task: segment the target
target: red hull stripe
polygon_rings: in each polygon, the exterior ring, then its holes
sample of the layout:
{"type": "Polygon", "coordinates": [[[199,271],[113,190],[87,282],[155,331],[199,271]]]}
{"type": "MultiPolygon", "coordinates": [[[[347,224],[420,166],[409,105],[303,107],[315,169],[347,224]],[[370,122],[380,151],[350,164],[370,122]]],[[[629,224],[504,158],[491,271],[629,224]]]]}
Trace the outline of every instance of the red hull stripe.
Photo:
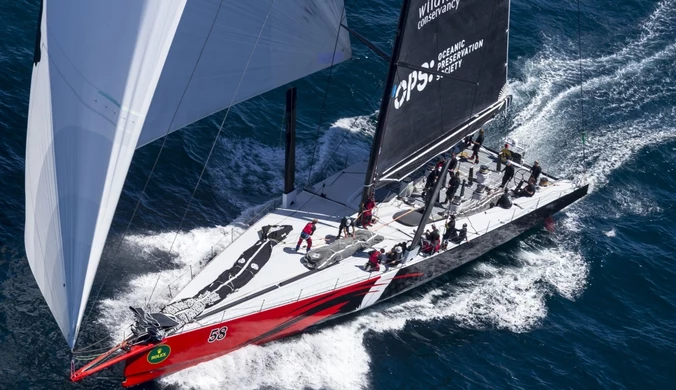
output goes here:
{"type": "Polygon", "coordinates": [[[419,277],[424,275],[424,273],[420,272],[416,273],[414,273],[406,274],[398,276],[396,276],[392,279],[400,279],[414,277],[419,277]]]}
{"type": "Polygon", "coordinates": [[[312,325],[336,315],[355,310],[363,298],[380,278],[376,277],[353,285],[271,309],[165,338],[161,343],[171,347],[171,353],[160,364],[150,364],[145,353],[128,359],[124,373],[126,379],[123,383],[124,387],[132,386],[176,372],[223,355],[250,344],[263,344],[301,331],[312,325]],[[208,343],[210,332],[227,326],[226,336],[221,340],[208,343]]]}

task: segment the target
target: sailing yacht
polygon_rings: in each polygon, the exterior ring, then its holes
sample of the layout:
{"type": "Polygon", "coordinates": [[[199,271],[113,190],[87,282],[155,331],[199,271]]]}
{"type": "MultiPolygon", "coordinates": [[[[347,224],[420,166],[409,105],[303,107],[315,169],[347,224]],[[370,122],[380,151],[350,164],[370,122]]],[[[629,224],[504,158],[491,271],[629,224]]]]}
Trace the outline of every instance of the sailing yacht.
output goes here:
{"type": "MultiPolygon", "coordinates": [[[[538,225],[588,192],[584,177],[561,179],[543,171],[533,195],[514,199],[511,209],[495,206],[502,193],[501,155],[482,145],[478,150],[479,165],[471,160],[464,140],[503,112],[509,104],[507,77],[510,0],[404,0],[391,56],[373,48],[390,63],[369,160],[358,162],[307,188],[294,189],[295,88],[287,93],[286,177],[282,205],[260,218],[218,255],[163,308],[135,307],[132,334],[81,367],[72,366],[71,380],[78,381],[114,365],[125,363],[123,386],[133,386],[205,362],[251,344],[263,344],[371,306],[409,290],[469,262],[538,225]],[[450,228],[444,241],[423,233],[443,227],[450,214],[455,216],[457,226],[465,226],[457,237],[450,228]],[[459,172],[463,184],[452,199],[445,199],[448,171],[459,172]],[[336,237],[343,218],[359,221],[353,234],[336,237]],[[296,250],[300,236],[314,238],[314,246],[296,250]],[[433,187],[424,180],[435,169],[439,175],[433,187]],[[384,262],[373,264],[382,248],[384,262]]],[[[26,164],[26,254],[35,279],[70,348],[74,349],[95,274],[134,150],[213,113],[351,58],[350,35],[374,46],[348,27],[343,0],[308,0],[252,2],[226,2],[215,0],[144,0],[107,2],[42,0],[35,52],[29,110],[26,164]]],[[[515,150],[511,161],[516,174],[506,187],[519,189],[530,175],[530,168],[515,150]]]]}

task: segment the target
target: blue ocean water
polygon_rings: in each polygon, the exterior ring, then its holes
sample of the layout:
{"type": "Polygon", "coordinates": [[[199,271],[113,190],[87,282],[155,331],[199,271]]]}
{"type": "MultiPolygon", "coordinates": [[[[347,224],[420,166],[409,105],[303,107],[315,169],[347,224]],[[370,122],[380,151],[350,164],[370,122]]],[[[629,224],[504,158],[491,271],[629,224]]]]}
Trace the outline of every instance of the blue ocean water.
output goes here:
{"type": "MultiPolygon", "coordinates": [[[[506,119],[490,129],[487,141],[495,147],[506,134],[518,138],[528,149],[528,158],[539,159],[547,171],[564,176],[585,170],[594,187],[590,195],[557,216],[557,232],[533,231],[453,273],[356,316],[329,323],[299,336],[260,347],[251,347],[147,385],[148,389],[205,389],[512,388],[673,388],[676,380],[676,296],[674,255],[676,251],[676,67],[676,0],[603,0],[581,3],[583,90],[580,94],[577,52],[577,1],[515,0],[512,4],[509,77],[514,101],[506,119]],[[588,131],[586,147],[580,142],[580,129],[588,131]]],[[[282,88],[234,107],[182,228],[176,230],[224,114],[220,113],[170,135],[128,235],[122,236],[161,145],[160,141],[137,150],[116,215],[92,295],[102,286],[81,336],[81,347],[122,329],[128,305],[144,303],[157,280],[170,287],[155,293],[157,299],[166,299],[217,250],[227,244],[248,220],[281,194],[283,162],[281,127],[284,93],[282,88]]],[[[0,389],[68,389],[80,387],[67,381],[70,353],[32,277],[23,251],[25,130],[38,1],[0,0],[0,289],[0,389]]],[[[312,182],[367,156],[387,65],[358,43],[354,43],[354,59],[335,68],[324,113],[321,109],[328,71],[295,83],[299,90],[298,184],[312,182]]],[[[400,2],[392,0],[347,1],[349,24],[382,47],[391,47],[400,2]]],[[[120,368],[83,382],[87,388],[120,389],[120,368]]]]}

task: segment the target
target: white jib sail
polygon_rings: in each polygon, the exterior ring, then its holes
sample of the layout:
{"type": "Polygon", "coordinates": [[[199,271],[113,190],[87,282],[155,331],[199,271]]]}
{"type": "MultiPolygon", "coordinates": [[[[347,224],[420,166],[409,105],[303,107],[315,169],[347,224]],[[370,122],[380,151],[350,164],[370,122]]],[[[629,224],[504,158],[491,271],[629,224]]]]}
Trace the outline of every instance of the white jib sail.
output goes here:
{"type": "Polygon", "coordinates": [[[29,108],[26,159],[26,214],[25,237],[26,254],[36,281],[70,347],[74,347],[85,307],[133,153],[137,146],[151,141],[229,105],[248,58],[260,33],[260,39],[234,102],[239,102],[349,58],[351,54],[347,33],[341,32],[335,55],[333,51],[343,8],[342,0],[253,1],[185,0],[120,0],[112,1],[68,0],[44,0],[39,35],[39,51],[33,71],[29,108]]]}

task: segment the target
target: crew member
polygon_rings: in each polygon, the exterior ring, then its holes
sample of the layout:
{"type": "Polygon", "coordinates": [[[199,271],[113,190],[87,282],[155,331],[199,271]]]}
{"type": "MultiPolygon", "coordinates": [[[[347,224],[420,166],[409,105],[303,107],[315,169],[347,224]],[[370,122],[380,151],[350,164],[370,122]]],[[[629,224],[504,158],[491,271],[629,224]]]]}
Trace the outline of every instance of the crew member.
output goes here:
{"type": "Polygon", "coordinates": [[[514,166],[513,166],[511,161],[507,160],[505,169],[503,170],[504,174],[502,180],[501,188],[506,186],[505,185],[514,177],[515,171],[514,166]]]}
{"type": "Polygon", "coordinates": [[[337,238],[341,238],[341,236],[344,229],[345,232],[345,237],[346,237],[350,234],[351,234],[354,239],[355,235],[355,222],[353,218],[349,216],[344,216],[346,217],[343,217],[340,223],[339,230],[337,237],[337,238]],[[353,231],[350,233],[350,229],[353,231]]]}
{"type": "Polygon", "coordinates": [[[536,189],[535,185],[535,181],[532,177],[528,182],[528,184],[523,189],[519,189],[517,193],[515,193],[515,196],[520,197],[532,197],[535,193],[536,189]]]}
{"type": "Polygon", "coordinates": [[[460,181],[460,172],[458,171],[453,175],[452,175],[450,180],[449,181],[449,185],[446,191],[446,199],[441,203],[442,205],[448,202],[452,202],[452,200],[461,184],[460,181]]]}
{"type": "Polygon", "coordinates": [[[512,152],[509,148],[509,144],[505,143],[503,148],[500,153],[500,155],[501,163],[506,164],[507,160],[511,160],[512,156],[512,152]]]}
{"type": "Polygon", "coordinates": [[[378,259],[378,263],[383,264],[385,261],[386,256],[386,252],[384,248],[382,248],[379,250],[378,259]]]}
{"type": "Polygon", "coordinates": [[[396,245],[387,253],[385,265],[390,266],[394,266],[398,265],[401,261],[403,251],[401,246],[400,245],[396,245]]]}
{"type": "Polygon", "coordinates": [[[432,254],[439,250],[440,246],[440,235],[437,228],[433,223],[432,227],[432,231],[425,231],[425,238],[422,249],[422,253],[432,254]]]}
{"type": "Polygon", "coordinates": [[[455,226],[456,220],[455,215],[451,215],[447,221],[445,227],[445,232],[443,238],[444,240],[448,240],[456,236],[457,232],[455,226]]]}
{"type": "Polygon", "coordinates": [[[314,219],[306,225],[301,232],[300,236],[295,249],[297,252],[300,248],[301,243],[302,244],[303,240],[307,240],[307,252],[311,251],[312,242],[311,235],[315,232],[318,221],[317,219],[314,219]]]}
{"type": "Polygon", "coordinates": [[[426,194],[432,190],[439,176],[439,171],[435,168],[430,173],[427,177],[425,186],[422,195],[423,199],[426,199],[426,194]]]}
{"type": "Polygon", "coordinates": [[[479,151],[484,141],[484,131],[482,128],[479,132],[479,134],[473,144],[473,153],[471,157],[470,156],[470,160],[475,159],[475,164],[479,164],[479,151]]]}
{"type": "Polygon", "coordinates": [[[440,236],[437,228],[433,223],[432,227],[432,231],[427,231],[425,232],[427,240],[432,242],[434,243],[440,239],[440,236]]]}
{"type": "Polygon", "coordinates": [[[374,250],[369,254],[369,258],[368,262],[364,265],[364,270],[369,272],[374,271],[378,271],[379,269],[379,263],[380,251],[376,250],[374,250]]]}
{"type": "Polygon", "coordinates": [[[458,232],[458,235],[454,238],[451,241],[457,244],[461,243],[462,241],[466,240],[467,236],[467,225],[465,222],[462,227],[458,232]]]}
{"type": "Polygon", "coordinates": [[[505,188],[503,194],[499,199],[497,203],[498,206],[505,209],[508,209],[512,207],[512,202],[511,197],[508,192],[508,188],[505,188]]]}
{"type": "Polygon", "coordinates": [[[453,172],[457,168],[458,162],[457,157],[455,152],[452,152],[451,156],[451,160],[448,167],[448,171],[451,175],[453,172]]]}
{"type": "Polygon", "coordinates": [[[375,201],[373,197],[370,197],[366,203],[364,207],[364,211],[362,213],[362,220],[361,224],[363,228],[368,228],[370,225],[372,221],[372,211],[375,207],[375,201]]]}
{"type": "Polygon", "coordinates": [[[530,171],[531,175],[529,179],[529,182],[531,178],[532,180],[533,178],[534,182],[537,182],[538,178],[542,171],[542,169],[538,161],[535,161],[530,171]]]}

